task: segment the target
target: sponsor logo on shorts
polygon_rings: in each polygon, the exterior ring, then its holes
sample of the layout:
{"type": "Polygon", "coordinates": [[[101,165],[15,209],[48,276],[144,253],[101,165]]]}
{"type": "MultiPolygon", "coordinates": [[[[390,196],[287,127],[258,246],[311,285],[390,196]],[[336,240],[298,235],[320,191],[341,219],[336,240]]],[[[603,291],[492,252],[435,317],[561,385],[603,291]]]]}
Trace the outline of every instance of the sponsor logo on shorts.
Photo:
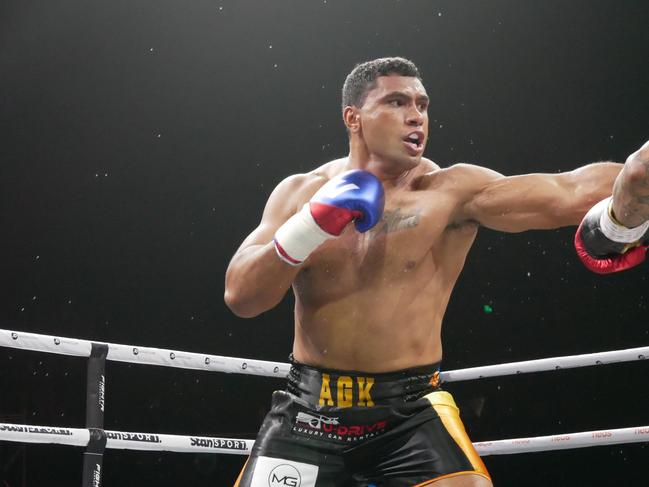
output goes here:
{"type": "Polygon", "coordinates": [[[322,373],[321,387],[318,406],[333,406],[342,408],[355,406],[360,407],[372,407],[375,405],[370,392],[375,380],[373,377],[367,377],[357,376],[353,377],[347,376],[340,376],[334,381],[328,373],[322,373]]]}
{"type": "Polygon", "coordinates": [[[268,483],[269,487],[278,487],[282,486],[291,487],[300,487],[301,483],[301,477],[298,470],[293,465],[283,464],[274,468],[269,475],[268,483]]]}
{"type": "Polygon", "coordinates": [[[387,421],[383,420],[368,424],[358,425],[349,425],[341,424],[338,417],[330,417],[317,414],[313,414],[300,412],[296,416],[294,425],[292,429],[294,433],[304,436],[313,437],[343,443],[352,443],[374,437],[385,432],[387,425],[387,421]]]}
{"type": "Polygon", "coordinates": [[[112,431],[106,431],[106,437],[110,439],[128,441],[144,442],[149,443],[160,443],[162,442],[159,436],[154,434],[136,433],[132,433],[112,431]]]}
{"type": "Polygon", "coordinates": [[[321,429],[322,424],[338,425],[339,424],[338,418],[331,418],[326,416],[318,415],[314,415],[307,413],[299,412],[296,417],[296,423],[306,424],[316,429],[321,429]]]}
{"type": "Polygon", "coordinates": [[[219,438],[208,438],[190,437],[190,445],[193,446],[209,448],[229,449],[232,450],[246,450],[246,443],[240,440],[219,438]]]}
{"type": "Polygon", "coordinates": [[[315,487],[318,474],[319,467],[315,465],[303,463],[281,458],[276,458],[260,456],[255,459],[250,487],[315,487]]]}

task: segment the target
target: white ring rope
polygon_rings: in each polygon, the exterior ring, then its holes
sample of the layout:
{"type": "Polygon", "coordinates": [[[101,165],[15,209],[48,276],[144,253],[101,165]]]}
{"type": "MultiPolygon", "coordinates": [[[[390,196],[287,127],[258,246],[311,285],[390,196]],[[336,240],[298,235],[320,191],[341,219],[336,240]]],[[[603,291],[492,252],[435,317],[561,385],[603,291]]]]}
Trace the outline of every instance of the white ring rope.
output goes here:
{"type": "Polygon", "coordinates": [[[649,358],[649,346],[636,348],[576,355],[524,361],[485,366],[475,367],[443,372],[440,375],[443,381],[451,382],[517,374],[573,368],[608,364],[642,360],[649,358]]]}
{"type": "MultiPolygon", "coordinates": [[[[519,438],[473,443],[480,456],[504,454],[513,454],[553,450],[570,449],[626,443],[649,442],[649,425],[636,427],[575,433],[527,438],[519,438]]],[[[254,440],[208,437],[110,431],[106,430],[107,441],[106,448],[116,449],[182,452],[189,453],[219,453],[249,455],[251,450],[254,440]]],[[[89,439],[89,430],[85,429],[26,425],[6,423],[0,423],[0,441],[10,441],[24,443],[49,443],[79,446],[87,446],[89,439]]]]}
{"type": "MultiPolygon", "coordinates": [[[[201,370],[278,377],[286,377],[291,364],[275,362],[209,355],[155,348],[106,343],[108,350],[107,360],[201,370]]],[[[588,447],[590,446],[649,441],[649,426],[636,427],[527,438],[511,439],[473,443],[481,456],[588,447]]],[[[449,382],[523,373],[641,360],[649,356],[649,346],[631,349],[551,358],[447,371],[441,374],[442,380],[449,382]]],[[[152,433],[132,433],[106,430],[107,441],[106,448],[116,449],[249,454],[255,440],[172,435],[152,433]]],[[[0,346],[74,356],[89,357],[93,341],[44,335],[0,329],[0,346]]],[[[31,443],[52,443],[87,447],[90,438],[88,429],[67,428],[0,423],[0,440],[31,443]]]]}
{"type": "MultiPolygon", "coordinates": [[[[188,369],[278,377],[286,377],[290,368],[290,364],[249,359],[211,355],[157,348],[128,345],[105,343],[109,348],[106,360],[181,368],[188,369]]],[[[0,329],[0,346],[35,351],[75,356],[86,357],[90,356],[92,342],[87,340],[52,336],[0,329]]]]}
{"type": "Polygon", "coordinates": [[[573,433],[536,437],[499,440],[488,442],[477,442],[473,445],[481,456],[559,450],[618,444],[645,442],[649,441],[649,427],[645,426],[573,433]]]}
{"type": "MultiPolygon", "coordinates": [[[[127,432],[104,430],[107,438],[106,448],[114,449],[164,451],[192,453],[200,452],[234,454],[249,454],[255,440],[248,440],[229,438],[171,435],[166,434],[127,432]]],[[[89,429],[29,425],[6,423],[0,423],[0,441],[10,441],[24,443],[37,443],[60,444],[83,447],[88,445],[90,436],[89,429]]]]}
{"type": "MultiPolygon", "coordinates": [[[[290,368],[290,364],[277,362],[202,354],[149,347],[105,343],[109,348],[106,360],[199,370],[246,374],[275,377],[286,377],[290,368]]],[[[451,382],[525,373],[643,360],[649,357],[649,346],[629,349],[549,358],[469,368],[442,372],[439,377],[445,382],[451,382]]],[[[91,341],[22,332],[0,329],[0,346],[21,349],[67,355],[86,357],[90,356],[91,341]]]]}

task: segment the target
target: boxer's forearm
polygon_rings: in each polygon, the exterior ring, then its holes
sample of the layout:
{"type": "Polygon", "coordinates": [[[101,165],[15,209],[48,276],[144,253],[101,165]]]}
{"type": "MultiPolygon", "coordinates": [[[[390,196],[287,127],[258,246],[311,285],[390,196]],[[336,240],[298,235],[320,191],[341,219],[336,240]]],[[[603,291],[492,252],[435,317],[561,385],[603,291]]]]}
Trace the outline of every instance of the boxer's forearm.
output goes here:
{"type": "Polygon", "coordinates": [[[225,290],[224,298],[227,305],[237,316],[248,318],[253,317],[273,308],[282,300],[292,283],[300,268],[290,266],[278,258],[273,242],[263,245],[254,245],[239,251],[232,260],[226,273],[225,290]]]}
{"type": "Polygon", "coordinates": [[[630,156],[627,160],[622,171],[616,180],[613,193],[613,213],[616,219],[623,225],[629,228],[637,227],[649,219],[649,141],[644,146],[630,156]]]}

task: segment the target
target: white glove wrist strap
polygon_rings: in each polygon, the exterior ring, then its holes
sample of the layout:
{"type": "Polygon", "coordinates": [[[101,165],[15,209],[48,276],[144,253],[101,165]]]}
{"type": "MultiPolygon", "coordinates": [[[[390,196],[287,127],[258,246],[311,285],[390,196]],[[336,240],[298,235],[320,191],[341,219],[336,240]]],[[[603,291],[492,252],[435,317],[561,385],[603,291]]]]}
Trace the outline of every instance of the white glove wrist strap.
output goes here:
{"type": "Polygon", "coordinates": [[[649,220],[637,227],[628,228],[614,221],[610,213],[610,209],[612,206],[612,197],[607,197],[592,208],[600,213],[600,227],[603,234],[612,241],[620,243],[632,243],[640,240],[649,228],[649,220]]]}
{"type": "Polygon", "coordinates": [[[281,259],[292,265],[298,265],[304,261],[314,250],[327,240],[336,237],[321,229],[315,221],[311,213],[309,203],[306,203],[300,211],[288,219],[276,232],[274,238],[276,243],[275,248],[278,255],[281,259]],[[278,248],[278,244],[287,255],[291,260],[287,259],[278,248]]]}

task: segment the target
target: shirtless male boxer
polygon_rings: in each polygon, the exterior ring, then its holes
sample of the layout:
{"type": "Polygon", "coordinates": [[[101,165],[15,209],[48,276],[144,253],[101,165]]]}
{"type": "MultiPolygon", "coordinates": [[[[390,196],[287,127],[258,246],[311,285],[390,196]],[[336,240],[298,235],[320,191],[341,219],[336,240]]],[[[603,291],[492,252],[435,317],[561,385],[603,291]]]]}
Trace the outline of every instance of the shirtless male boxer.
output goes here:
{"type": "Polygon", "coordinates": [[[348,75],[342,90],[343,119],[349,135],[350,155],[327,163],[306,174],[292,175],[281,182],[270,195],[259,226],[247,237],[233,257],[226,274],[225,302],[238,317],[254,317],[278,304],[291,286],[295,295],[295,336],[287,390],[273,393],[272,407],[261,427],[251,455],[235,485],[256,487],[413,486],[492,486],[490,477],[466,434],[451,394],[439,389],[439,364],[442,358],[441,323],[449,298],[480,225],[508,233],[578,224],[589,208],[611,192],[620,164],[594,163],[563,174],[535,174],[507,177],[486,168],[464,164],[443,168],[422,157],[428,136],[428,98],[415,64],[402,58],[384,58],[360,64],[348,75]]]}
{"type": "Polygon", "coordinates": [[[604,274],[625,270],[644,262],[649,244],[649,141],[637,151],[629,156],[622,171],[616,179],[612,197],[608,197],[597,204],[587,213],[577,231],[575,238],[575,245],[578,255],[587,268],[597,273],[604,274]]]}

